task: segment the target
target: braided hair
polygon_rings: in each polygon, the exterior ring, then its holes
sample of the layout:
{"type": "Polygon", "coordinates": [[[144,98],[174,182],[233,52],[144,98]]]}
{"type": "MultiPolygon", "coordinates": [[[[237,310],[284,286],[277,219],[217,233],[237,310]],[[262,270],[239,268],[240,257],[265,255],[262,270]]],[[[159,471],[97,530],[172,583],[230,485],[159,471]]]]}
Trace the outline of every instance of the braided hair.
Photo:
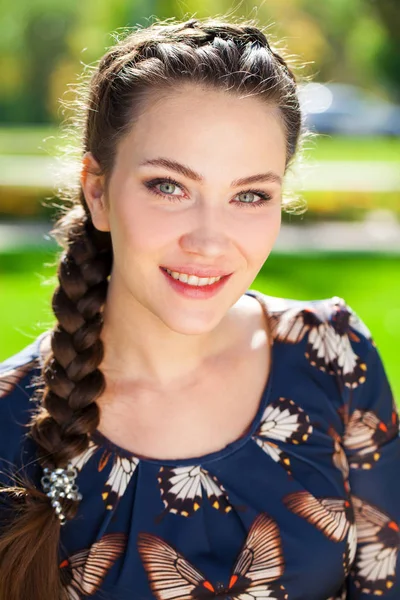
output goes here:
{"type": "MultiPolygon", "coordinates": [[[[281,55],[272,49],[265,34],[251,21],[227,22],[221,18],[191,19],[185,21],[155,22],[146,28],[138,27],[117,41],[100,59],[83,86],[78,87],[74,127],[79,136],[79,166],[87,152],[91,152],[99,165],[107,187],[113,168],[118,144],[134,125],[135,116],[153,93],[166,92],[180,82],[195,82],[234,94],[252,94],[279,108],[286,137],[286,168],[290,163],[301,141],[302,123],[295,76],[281,55]]],[[[62,247],[57,270],[58,284],[51,300],[56,322],[50,333],[50,348],[41,370],[42,387],[38,396],[37,408],[29,424],[29,434],[37,446],[37,458],[41,467],[65,467],[70,460],[87,450],[91,435],[99,424],[99,407],[95,401],[105,389],[105,377],[99,368],[104,350],[101,335],[108,284],[113,262],[113,254],[110,232],[97,230],[92,222],[81,184],[64,191],[65,205],[51,233],[62,247]]],[[[45,493],[27,479],[23,485],[15,486],[13,519],[0,536],[0,600],[64,600],[67,596],[58,565],[58,550],[60,542],[60,523],[45,493]]],[[[63,510],[67,520],[76,516],[78,500],[63,499],[63,510]]]]}

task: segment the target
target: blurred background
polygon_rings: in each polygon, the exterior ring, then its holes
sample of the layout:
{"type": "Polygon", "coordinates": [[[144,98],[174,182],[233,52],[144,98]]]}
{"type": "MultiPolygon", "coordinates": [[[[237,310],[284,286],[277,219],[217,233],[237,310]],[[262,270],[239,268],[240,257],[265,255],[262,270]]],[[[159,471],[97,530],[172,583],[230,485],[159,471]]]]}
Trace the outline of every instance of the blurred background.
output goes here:
{"type": "Polygon", "coordinates": [[[308,129],[319,134],[308,142],[303,160],[288,173],[286,189],[307,202],[308,211],[299,215],[283,213],[282,230],[274,249],[252,287],[271,295],[302,299],[324,298],[341,295],[370,328],[379,350],[397,401],[400,397],[400,371],[398,367],[400,331],[400,3],[395,0],[267,0],[259,3],[244,1],[236,5],[224,0],[128,0],[71,0],[65,4],[51,0],[0,0],[0,273],[0,361],[23,348],[54,323],[49,301],[56,284],[55,267],[58,248],[48,234],[57,204],[56,181],[63,166],[58,156],[63,143],[61,124],[68,115],[62,101],[68,101],[78,77],[86,65],[94,64],[114,42],[113,34],[138,24],[145,27],[155,18],[185,18],[224,14],[257,18],[261,26],[267,26],[271,41],[284,46],[302,68],[296,71],[309,82],[301,85],[300,96],[308,129]]]}

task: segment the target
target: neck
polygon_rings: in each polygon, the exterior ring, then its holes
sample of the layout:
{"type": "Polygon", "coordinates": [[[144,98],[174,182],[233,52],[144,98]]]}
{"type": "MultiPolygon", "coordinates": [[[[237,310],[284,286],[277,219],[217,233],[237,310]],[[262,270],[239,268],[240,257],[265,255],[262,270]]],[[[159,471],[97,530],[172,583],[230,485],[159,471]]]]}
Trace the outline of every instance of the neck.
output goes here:
{"type": "Polygon", "coordinates": [[[156,391],[181,388],[205,372],[215,356],[219,354],[227,343],[226,324],[224,319],[211,330],[203,333],[187,334],[175,331],[169,327],[147,307],[126,290],[117,289],[111,278],[107,298],[103,314],[104,323],[101,335],[105,351],[104,358],[100,366],[107,379],[125,384],[134,383],[142,387],[156,391]]]}

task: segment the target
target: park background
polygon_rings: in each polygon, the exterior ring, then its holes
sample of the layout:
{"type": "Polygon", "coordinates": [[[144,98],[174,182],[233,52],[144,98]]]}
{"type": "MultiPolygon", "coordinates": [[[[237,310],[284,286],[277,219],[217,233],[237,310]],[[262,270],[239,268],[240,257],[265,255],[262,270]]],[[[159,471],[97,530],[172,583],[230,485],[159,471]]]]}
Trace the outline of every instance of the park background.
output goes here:
{"type": "MultiPolygon", "coordinates": [[[[228,14],[256,18],[262,27],[267,27],[271,42],[287,49],[300,76],[319,82],[340,82],[358,86],[380,99],[400,104],[400,3],[392,0],[268,0],[258,3],[243,1],[236,4],[220,0],[185,1],[163,0],[70,0],[66,4],[50,0],[0,0],[0,213],[0,361],[23,349],[54,322],[50,306],[52,292],[56,284],[55,267],[58,249],[48,233],[59,199],[57,178],[66,165],[68,140],[62,127],[69,117],[67,106],[79,75],[87,65],[93,65],[127,28],[139,25],[145,28],[153,19],[186,18],[228,14]]],[[[310,140],[298,172],[289,178],[288,187],[309,204],[305,214],[283,214],[282,231],[275,247],[252,287],[271,295],[303,299],[327,298],[336,295],[343,297],[369,327],[380,352],[397,401],[400,397],[400,370],[398,365],[400,336],[400,140],[398,135],[386,136],[352,135],[343,132],[320,135],[310,140]]]]}

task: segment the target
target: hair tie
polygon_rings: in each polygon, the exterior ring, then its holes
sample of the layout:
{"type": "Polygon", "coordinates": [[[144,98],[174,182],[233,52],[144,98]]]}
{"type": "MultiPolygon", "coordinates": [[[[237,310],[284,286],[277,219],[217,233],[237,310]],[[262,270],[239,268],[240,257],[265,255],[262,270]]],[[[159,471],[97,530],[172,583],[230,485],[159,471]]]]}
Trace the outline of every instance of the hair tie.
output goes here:
{"type": "Polygon", "coordinates": [[[70,462],[66,468],[60,468],[50,469],[46,467],[43,471],[44,475],[41,479],[41,483],[46,494],[51,500],[51,504],[60,520],[62,526],[66,523],[66,518],[62,510],[61,498],[65,498],[77,501],[82,500],[82,496],[79,492],[75,480],[78,474],[76,469],[70,462]]]}

